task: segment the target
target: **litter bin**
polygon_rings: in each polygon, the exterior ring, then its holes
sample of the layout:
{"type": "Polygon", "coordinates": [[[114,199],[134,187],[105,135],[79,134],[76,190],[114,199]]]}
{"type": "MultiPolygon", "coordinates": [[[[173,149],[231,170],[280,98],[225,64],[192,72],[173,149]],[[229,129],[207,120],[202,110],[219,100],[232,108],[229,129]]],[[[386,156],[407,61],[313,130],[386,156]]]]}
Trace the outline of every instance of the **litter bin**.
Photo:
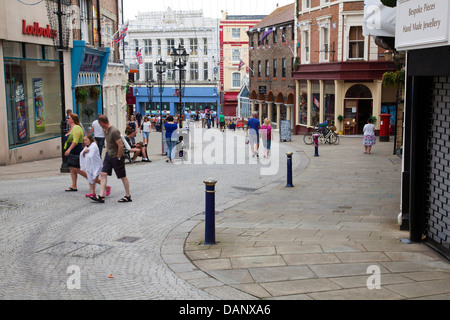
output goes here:
{"type": "Polygon", "coordinates": [[[391,115],[389,114],[381,114],[380,117],[381,121],[380,122],[380,142],[389,142],[390,123],[390,119],[391,115]]]}

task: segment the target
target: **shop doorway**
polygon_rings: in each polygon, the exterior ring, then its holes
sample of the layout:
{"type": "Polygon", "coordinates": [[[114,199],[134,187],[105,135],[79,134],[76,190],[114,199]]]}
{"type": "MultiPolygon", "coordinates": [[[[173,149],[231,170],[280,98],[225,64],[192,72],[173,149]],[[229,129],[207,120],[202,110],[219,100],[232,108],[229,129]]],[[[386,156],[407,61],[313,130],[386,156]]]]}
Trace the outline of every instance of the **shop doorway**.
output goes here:
{"type": "Polygon", "coordinates": [[[348,89],[345,96],[345,113],[344,118],[351,119],[354,124],[353,134],[362,134],[364,126],[369,118],[373,112],[373,105],[372,94],[369,88],[362,84],[355,84],[348,89]]]}
{"type": "Polygon", "coordinates": [[[358,134],[363,134],[363,129],[369,118],[372,114],[373,110],[372,104],[372,100],[358,100],[357,117],[357,130],[358,134]]]}

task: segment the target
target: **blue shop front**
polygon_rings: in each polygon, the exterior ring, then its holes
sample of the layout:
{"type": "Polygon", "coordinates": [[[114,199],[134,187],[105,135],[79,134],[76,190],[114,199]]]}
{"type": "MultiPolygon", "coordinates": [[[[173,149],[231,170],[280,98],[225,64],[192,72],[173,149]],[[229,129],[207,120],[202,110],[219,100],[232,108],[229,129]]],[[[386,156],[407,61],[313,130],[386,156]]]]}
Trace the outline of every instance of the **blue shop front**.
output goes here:
{"type": "Polygon", "coordinates": [[[72,85],[73,112],[79,115],[80,121],[86,130],[89,130],[92,123],[97,117],[98,113],[103,113],[103,104],[102,89],[103,79],[108,63],[110,53],[110,49],[105,47],[97,48],[87,46],[85,41],[73,41],[73,47],[71,51],[72,85]]]}
{"type": "Polygon", "coordinates": [[[220,112],[220,97],[217,93],[217,87],[185,87],[183,96],[181,98],[181,109],[180,106],[180,96],[176,87],[164,87],[162,93],[159,92],[159,87],[148,87],[142,86],[133,88],[133,93],[136,100],[136,115],[139,111],[142,115],[159,116],[161,112],[163,115],[177,115],[182,109],[185,116],[193,115],[198,111],[202,111],[209,110],[213,115],[217,116],[220,112]]]}

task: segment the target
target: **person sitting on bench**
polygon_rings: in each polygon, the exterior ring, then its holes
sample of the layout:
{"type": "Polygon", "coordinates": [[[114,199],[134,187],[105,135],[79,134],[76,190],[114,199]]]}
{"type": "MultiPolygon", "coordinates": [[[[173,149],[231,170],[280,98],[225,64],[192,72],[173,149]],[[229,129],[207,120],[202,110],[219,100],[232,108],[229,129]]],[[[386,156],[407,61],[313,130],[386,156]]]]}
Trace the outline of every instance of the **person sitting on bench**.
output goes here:
{"type": "Polygon", "coordinates": [[[134,152],[134,155],[131,161],[131,164],[135,162],[138,156],[140,156],[144,159],[141,160],[144,162],[152,162],[148,158],[147,154],[147,150],[142,141],[135,144],[132,144],[132,140],[136,135],[136,131],[132,128],[128,126],[126,130],[126,134],[125,138],[131,148],[128,152],[134,152]]]}

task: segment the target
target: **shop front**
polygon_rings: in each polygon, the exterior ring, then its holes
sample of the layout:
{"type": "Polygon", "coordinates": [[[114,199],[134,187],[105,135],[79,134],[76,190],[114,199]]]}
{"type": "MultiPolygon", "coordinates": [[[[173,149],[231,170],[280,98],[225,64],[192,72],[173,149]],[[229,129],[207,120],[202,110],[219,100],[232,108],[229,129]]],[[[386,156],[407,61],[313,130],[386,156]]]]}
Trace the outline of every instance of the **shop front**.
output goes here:
{"type": "Polygon", "coordinates": [[[98,48],[87,46],[85,41],[73,41],[73,47],[71,51],[72,83],[73,112],[77,113],[85,130],[89,130],[92,123],[97,117],[97,115],[104,112],[103,107],[103,80],[108,64],[110,48],[106,47],[98,48]]]}
{"type": "MultiPolygon", "coordinates": [[[[60,156],[62,108],[61,95],[61,79],[59,55],[53,43],[53,39],[57,33],[49,26],[45,4],[39,5],[32,8],[15,1],[8,1],[3,4],[0,16],[1,23],[0,32],[0,165],[5,165],[60,156]]],[[[65,74],[70,74],[70,67],[64,66],[65,74]]],[[[69,56],[66,51],[64,55],[69,56]]]]}
{"type": "Polygon", "coordinates": [[[185,116],[189,115],[193,116],[197,112],[206,112],[207,109],[215,116],[220,114],[219,97],[217,94],[216,88],[206,87],[200,88],[190,87],[184,88],[184,94],[181,99],[181,106],[180,103],[180,98],[178,94],[178,90],[174,87],[164,87],[161,95],[158,87],[143,87],[134,87],[133,90],[134,96],[136,100],[136,113],[139,112],[143,115],[154,115],[158,116],[161,112],[163,115],[177,115],[182,109],[185,116]]]}
{"type": "MultiPolygon", "coordinates": [[[[382,105],[386,104],[390,98],[392,89],[382,87],[382,77],[384,73],[392,68],[391,64],[385,61],[355,62],[347,62],[339,62],[318,64],[300,65],[299,69],[294,73],[294,79],[296,83],[295,134],[302,134],[325,122],[334,125],[344,134],[362,134],[362,129],[371,115],[380,118],[382,105]]],[[[376,128],[378,131],[380,122],[376,121],[376,128]]]]}
{"type": "Polygon", "coordinates": [[[445,256],[450,259],[450,125],[450,18],[450,3],[446,1],[435,1],[431,4],[427,1],[416,0],[398,2],[396,21],[396,48],[400,51],[407,51],[406,89],[405,102],[405,122],[403,170],[402,179],[402,222],[401,229],[409,230],[411,242],[424,242],[445,256]],[[408,29],[403,26],[423,23],[423,29],[408,29]],[[409,12],[418,9],[422,9],[413,18],[409,12]]]}

